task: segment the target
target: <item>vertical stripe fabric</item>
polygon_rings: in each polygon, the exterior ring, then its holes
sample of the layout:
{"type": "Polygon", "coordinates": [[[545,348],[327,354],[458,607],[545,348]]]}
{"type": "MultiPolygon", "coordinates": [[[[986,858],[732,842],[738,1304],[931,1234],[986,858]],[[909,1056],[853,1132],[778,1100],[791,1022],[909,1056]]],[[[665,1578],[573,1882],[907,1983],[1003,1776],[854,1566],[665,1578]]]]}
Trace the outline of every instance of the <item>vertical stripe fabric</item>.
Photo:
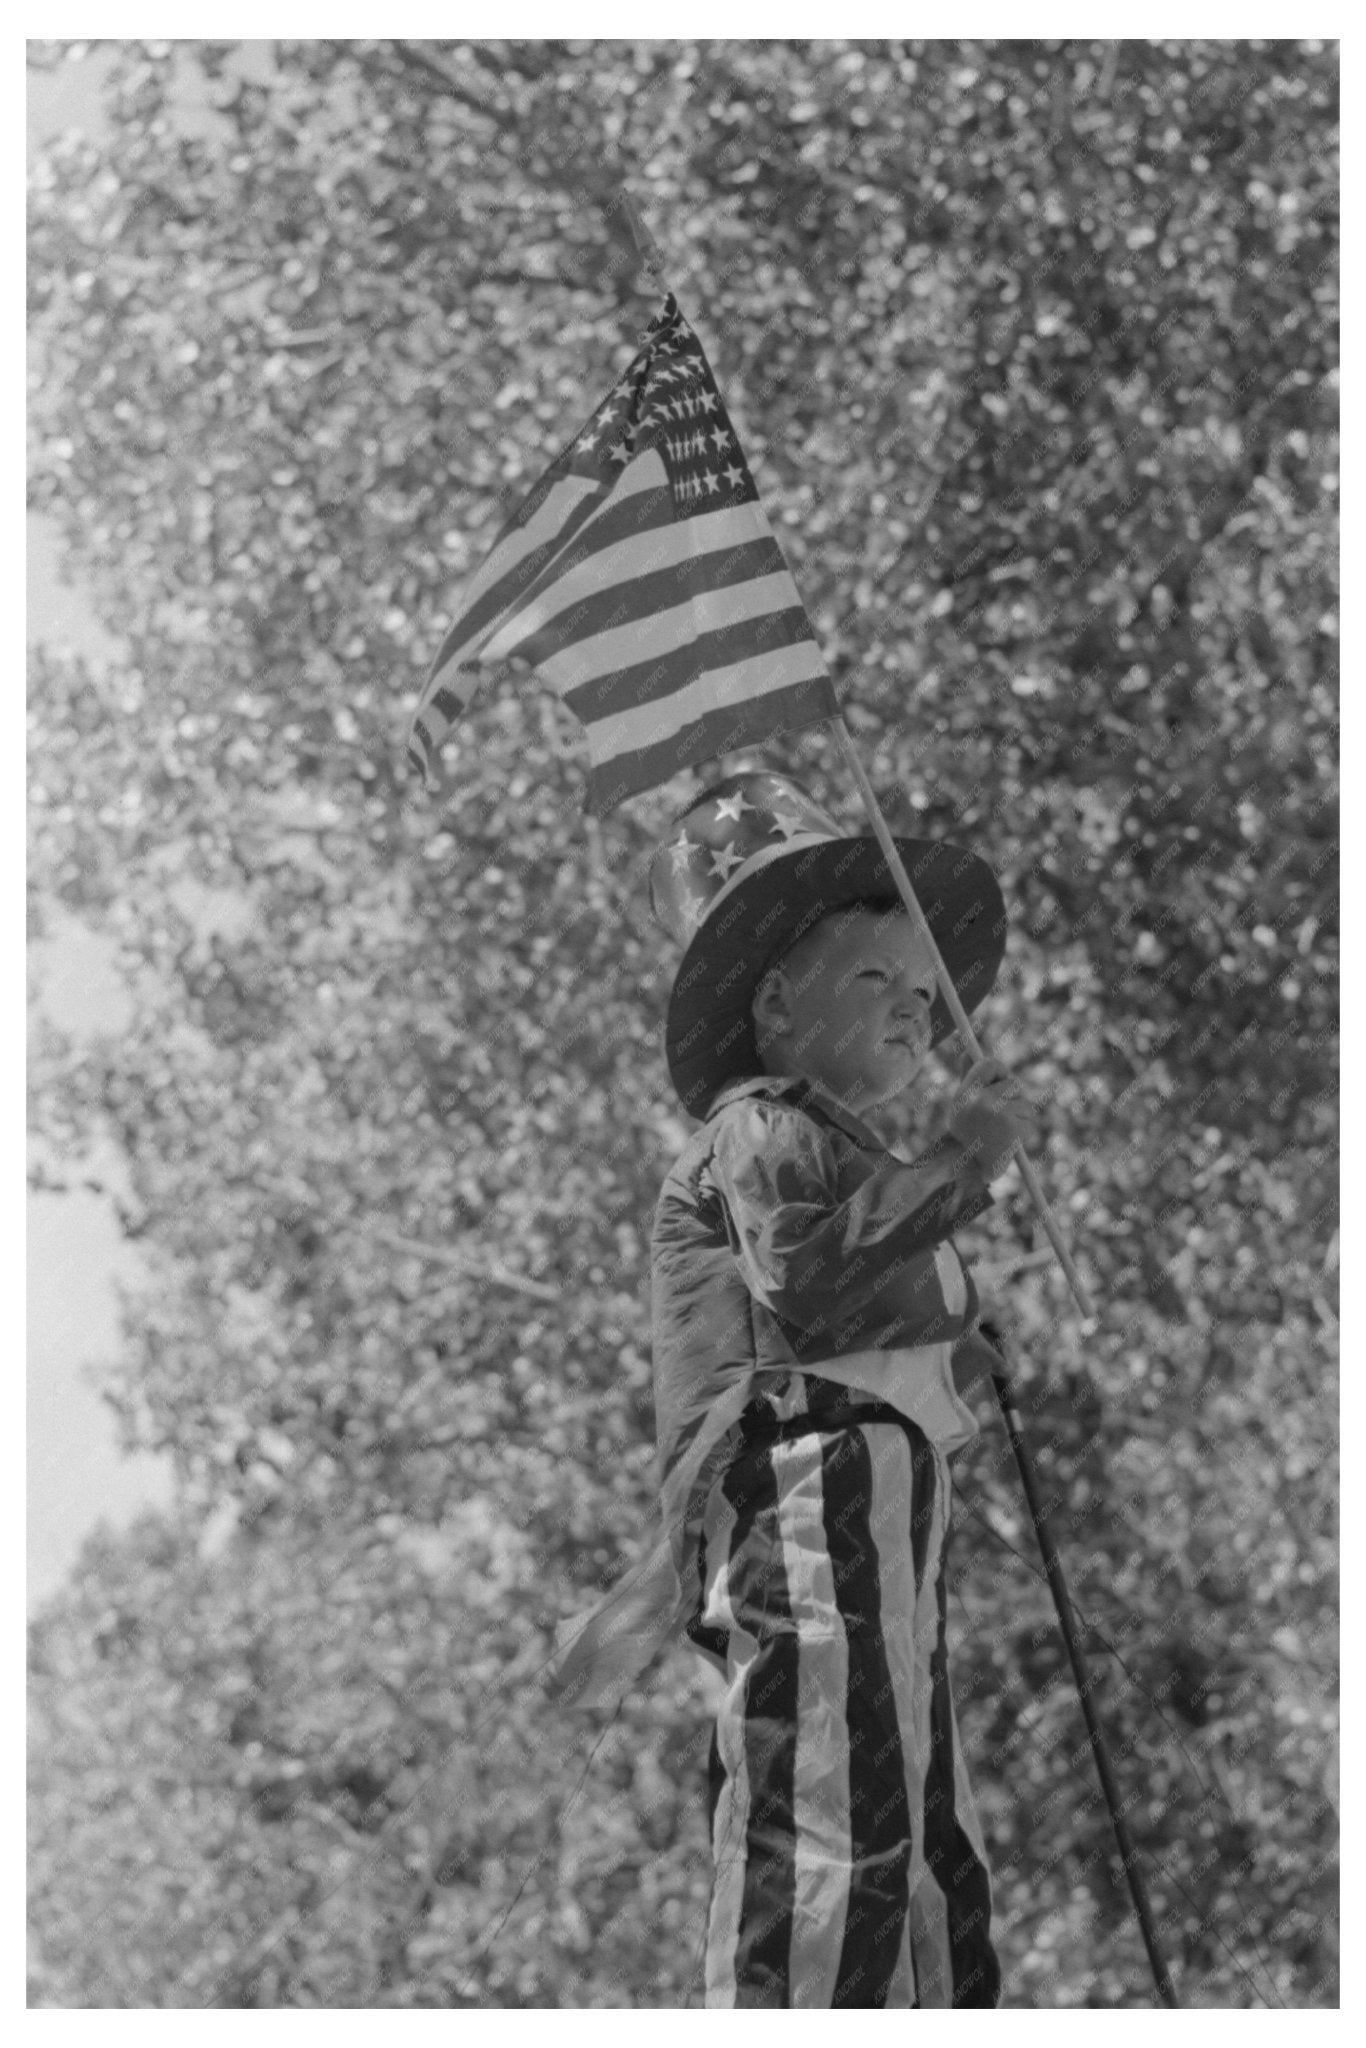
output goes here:
{"type": "Polygon", "coordinates": [[[943,1453],[905,1418],[840,1422],[839,1416],[891,1412],[852,1405],[848,1391],[828,1387],[810,1413],[790,1413],[775,1427],[772,1409],[757,1403],[747,1412],[744,1445],[713,1492],[706,1518],[704,1588],[696,1631],[725,1652],[727,1681],[708,1768],[715,1872],[706,1959],[706,2005],[714,2008],[995,2007],[1001,1980],[990,1938],[991,1884],[954,1718],[945,1642],[949,1478],[943,1453]]]}

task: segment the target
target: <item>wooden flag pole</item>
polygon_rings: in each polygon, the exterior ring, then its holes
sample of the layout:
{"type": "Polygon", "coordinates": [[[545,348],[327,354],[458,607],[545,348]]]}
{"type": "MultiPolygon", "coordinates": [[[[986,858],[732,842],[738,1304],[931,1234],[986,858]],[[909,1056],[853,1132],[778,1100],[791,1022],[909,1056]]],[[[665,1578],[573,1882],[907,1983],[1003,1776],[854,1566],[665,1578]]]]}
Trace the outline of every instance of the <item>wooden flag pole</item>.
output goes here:
{"type": "Polygon", "coordinates": [[[654,283],[663,286],[664,266],[662,253],[630,192],[623,185],[620,195],[620,202],[629,225],[642,268],[654,283]]]}
{"type": "MultiPolygon", "coordinates": [[[[985,1056],[929,927],[876,796],[842,715],[826,722],[834,728],[859,785],[870,820],[908,913],[931,955],[943,1000],[975,1061],[985,1056]]],[[[1095,1318],[1096,1310],[1073,1261],[1034,1170],[1018,1141],[1013,1152],[1025,1185],[1080,1310],[1087,1319],[1095,1318]]]]}

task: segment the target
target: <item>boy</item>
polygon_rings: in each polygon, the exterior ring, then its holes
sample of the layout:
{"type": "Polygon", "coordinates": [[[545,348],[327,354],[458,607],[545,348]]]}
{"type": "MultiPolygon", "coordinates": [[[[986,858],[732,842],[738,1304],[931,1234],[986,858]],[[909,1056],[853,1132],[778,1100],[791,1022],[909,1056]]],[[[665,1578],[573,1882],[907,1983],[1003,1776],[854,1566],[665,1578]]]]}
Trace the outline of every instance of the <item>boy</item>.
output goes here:
{"type": "MultiPolygon", "coordinates": [[[[905,1088],[952,1024],[874,838],[851,839],[786,776],[732,776],[695,799],[651,867],[654,912],[686,950],[669,1002],[665,1051],[679,1097],[701,1123],[662,1186],[651,1235],[654,1380],[666,1542],[621,1584],[561,1667],[572,1691],[594,1697],[678,1627],[726,1678],[709,1773],[715,1875],[707,1940],[708,2007],[995,2006],[999,1989],[985,1857],[957,1742],[945,1658],[945,1549],[949,1520],[948,1456],[977,1433],[950,1372],[952,1348],[974,1321],[976,1296],[950,1235],[983,1211],[1031,1117],[1019,1087],[990,1061],[972,1071],[943,1138],[911,1165],[893,1158],[867,1120],[905,1088]]],[[[958,847],[902,839],[898,848],[965,1008],[989,990],[1004,951],[1004,907],[990,870],[958,847]]]]}

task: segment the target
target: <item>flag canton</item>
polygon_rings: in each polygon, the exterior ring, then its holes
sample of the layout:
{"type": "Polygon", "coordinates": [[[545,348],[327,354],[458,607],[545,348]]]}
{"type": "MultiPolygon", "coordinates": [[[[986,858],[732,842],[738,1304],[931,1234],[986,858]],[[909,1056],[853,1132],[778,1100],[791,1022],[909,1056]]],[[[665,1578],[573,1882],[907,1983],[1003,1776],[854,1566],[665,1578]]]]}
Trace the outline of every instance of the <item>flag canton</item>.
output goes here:
{"type": "MultiPolygon", "coordinates": [[[[434,663],[411,726],[410,757],[433,790],[432,762],[440,743],[472,700],[483,672],[506,661],[528,665],[572,710],[586,730],[591,758],[588,809],[599,817],[629,795],[654,787],[685,766],[837,713],[840,708],[795,585],[768,521],[699,339],[669,295],[624,376],[514,510],[471,582],[434,663]]],[[[729,858],[734,846],[713,846],[701,859],[729,858]]]]}
{"type": "Polygon", "coordinates": [[[700,342],[671,295],[647,332],[646,342],[607,399],[566,452],[566,472],[597,478],[609,487],[628,462],[650,449],[658,450],[667,474],[676,518],[757,501],[758,494],[700,342]]]}

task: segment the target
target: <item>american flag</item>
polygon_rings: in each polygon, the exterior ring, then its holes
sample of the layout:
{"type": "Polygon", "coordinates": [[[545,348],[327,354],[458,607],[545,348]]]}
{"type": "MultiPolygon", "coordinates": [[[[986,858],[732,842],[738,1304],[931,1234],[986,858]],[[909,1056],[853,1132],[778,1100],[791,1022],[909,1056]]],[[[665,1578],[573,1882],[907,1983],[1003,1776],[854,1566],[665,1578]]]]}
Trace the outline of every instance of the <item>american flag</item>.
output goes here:
{"type": "Polygon", "coordinates": [[[588,812],[598,815],[700,761],[840,713],[840,705],[794,583],[767,518],[699,340],[669,293],[621,380],[509,519],[464,594],[462,608],[439,651],[412,723],[408,756],[431,793],[440,787],[433,770],[441,743],[470,703],[483,671],[518,658],[558,694],[585,728],[589,752],[588,812]]]}

